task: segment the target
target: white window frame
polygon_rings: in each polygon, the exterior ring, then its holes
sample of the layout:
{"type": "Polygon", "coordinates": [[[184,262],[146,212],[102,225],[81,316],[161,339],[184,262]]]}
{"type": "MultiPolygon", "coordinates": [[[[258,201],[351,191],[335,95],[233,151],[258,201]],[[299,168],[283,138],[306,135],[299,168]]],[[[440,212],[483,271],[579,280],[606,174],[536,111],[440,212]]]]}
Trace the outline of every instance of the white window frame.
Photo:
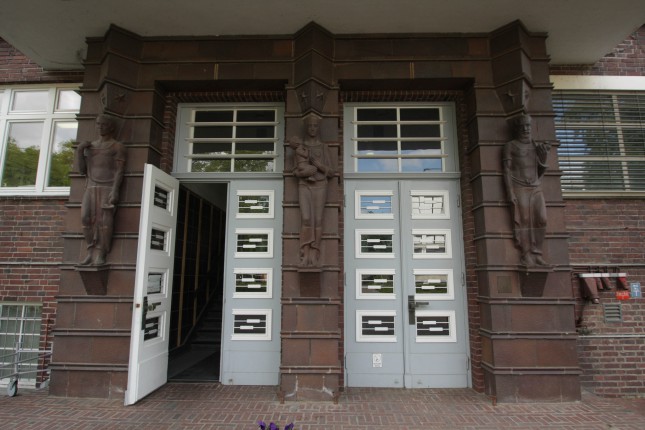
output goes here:
{"type": "MultiPolygon", "coordinates": [[[[242,177],[282,176],[284,165],[283,155],[284,151],[284,103],[179,103],[178,108],[177,124],[178,130],[175,142],[173,176],[180,178],[201,178],[242,177]],[[192,154],[192,143],[194,139],[191,133],[194,122],[194,112],[199,111],[212,110],[233,111],[237,112],[245,110],[263,110],[275,109],[275,121],[271,123],[262,123],[262,125],[273,125],[276,133],[272,139],[274,143],[274,153],[253,155],[235,154],[211,155],[200,157],[192,154]],[[222,172],[192,172],[191,167],[191,161],[197,158],[231,160],[232,168],[235,160],[244,158],[273,160],[274,168],[272,172],[240,172],[236,171],[222,172]]],[[[225,142],[233,140],[221,138],[212,141],[225,142]]],[[[237,126],[236,122],[222,124],[237,126]]],[[[244,123],[244,125],[259,125],[255,123],[244,123]]]]}
{"type": "Polygon", "coordinates": [[[10,124],[15,123],[38,122],[43,124],[43,131],[40,146],[40,150],[35,185],[12,187],[0,187],[0,196],[25,195],[40,195],[63,196],[69,195],[69,187],[50,187],[46,185],[49,176],[54,134],[56,123],[63,122],[76,122],[76,116],[79,110],[57,110],[57,106],[60,92],[66,90],[75,90],[79,89],[79,84],[58,84],[56,85],[44,85],[12,86],[0,87],[0,180],[2,179],[6,158],[6,146],[10,124]],[[17,111],[11,112],[10,109],[14,99],[15,93],[23,91],[44,91],[48,92],[47,108],[43,111],[17,111]]]}
{"type": "MultiPolygon", "coordinates": [[[[613,95],[614,105],[616,107],[617,99],[622,94],[642,93],[645,98],[645,77],[637,76],[564,76],[552,75],[551,80],[556,91],[573,92],[583,93],[588,92],[599,93],[603,95],[613,95]]],[[[630,189],[629,182],[629,173],[626,162],[640,162],[645,163],[645,156],[627,157],[623,154],[622,131],[638,123],[626,123],[621,121],[616,108],[612,114],[616,116],[616,122],[610,124],[609,128],[614,129],[614,123],[618,140],[618,149],[621,155],[616,157],[610,156],[597,158],[600,162],[613,161],[622,165],[624,174],[626,178],[623,189],[612,189],[608,190],[596,189],[585,190],[563,189],[563,196],[573,198],[593,198],[598,197],[609,198],[613,197],[618,198],[632,197],[636,198],[645,197],[645,190],[630,189]]],[[[593,157],[582,155],[580,156],[570,156],[566,157],[569,162],[577,162],[594,161],[593,157]]],[[[591,123],[581,123],[581,126],[587,126],[591,123]]],[[[561,167],[566,176],[568,170],[561,167]]],[[[645,124],[641,123],[641,127],[645,127],[645,124]]]]}
{"type": "Polygon", "coordinates": [[[458,162],[456,138],[456,113],[454,103],[450,102],[418,102],[378,103],[346,103],[344,109],[344,131],[346,142],[344,146],[345,173],[363,176],[372,175],[387,176],[385,175],[406,176],[419,175],[423,177],[444,176],[449,173],[458,173],[458,162]],[[409,138],[401,137],[400,125],[422,123],[413,121],[407,122],[396,121],[380,122],[360,122],[360,124],[372,124],[397,125],[397,138],[365,138],[365,140],[376,141],[398,141],[398,150],[396,155],[357,155],[357,142],[363,139],[357,138],[357,128],[359,124],[357,120],[357,110],[362,108],[373,108],[396,109],[398,117],[401,108],[439,108],[441,118],[437,121],[428,121],[427,123],[438,124],[441,128],[440,138],[409,138]],[[435,140],[441,143],[441,155],[411,155],[401,154],[401,141],[435,140]],[[442,171],[422,172],[402,172],[401,162],[406,159],[442,159],[442,171]],[[387,171],[358,171],[358,159],[397,159],[398,170],[393,172],[387,171]]]}

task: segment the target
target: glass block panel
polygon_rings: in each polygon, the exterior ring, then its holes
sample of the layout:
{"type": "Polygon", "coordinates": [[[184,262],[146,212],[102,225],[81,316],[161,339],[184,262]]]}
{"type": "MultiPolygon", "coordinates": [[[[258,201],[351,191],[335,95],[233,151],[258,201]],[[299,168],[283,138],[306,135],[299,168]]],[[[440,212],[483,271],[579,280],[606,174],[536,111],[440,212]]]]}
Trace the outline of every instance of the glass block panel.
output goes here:
{"type": "Polygon", "coordinates": [[[148,274],[146,290],[148,295],[153,294],[160,294],[163,290],[165,273],[152,272],[148,274]]]}
{"type": "Polygon", "coordinates": [[[447,258],[451,256],[450,239],[450,232],[447,230],[413,230],[413,258],[447,258]]]}
{"type": "Polygon", "coordinates": [[[395,299],[395,286],[394,282],[395,272],[394,270],[376,270],[372,269],[368,270],[364,269],[359,269],[356,274],[357,299],[395,299]]]}
{"type": "Polygon", "coordinates": [[[241,272],[238,270],[235,271],[235,295],[246,295],[250,294],[255,295],[257,294],[264,295],[269,291],[269,285],[270,279],[268,270],[262,271],[252,271],[254,272],[247,271],[241,272]]]}
{"type": "Polygon", "coordinates": [[[233,309],[233,332],[231,338],[233,340],[271,340],[271,315],[272,311],[267,309],[233,309]]]}
{"type": "Polygon", "coordinates": [[[252,230],[240,229],[236,231],[236,257],[240,258],[249,257],[255,257],[259,258],[272,256],[272,230],[252,230]]]}
{"type": "Polygon", "coordinates": [[[453,271],[449,269],[415,269],[413,273],[415,286],[415,295],[418,300],[450,300],[454,299],[453,271]]]}
{"type": "Polygon", "coordinates": [[[391,258],[394,256],[393,245],[393,232],[375,231],[357,231],[357,258],[374,257],[386,257],[391,258]]]}
{"type": "Polygon", "coordinates": [[[152,228],[151,231],[151,238],[150,249],[153,250],[163,251],[166,250],[166,240],[167,236],[166,232],[158,229],[152,228]]]}
{"type": "Polygon", "coordinates": [[[273,217],[273,191],[260,192],[246,191],[244,192],[238,192],[238,203],[237,218],[266,218],[273,217]]]}
{"type": "Polygon", "coordinates": [[[144,341],[146,341],[160,337],[160,316],[155,316],[157,317],[146,318],[145,322],[144,331],[144,341]]]}
{"type": "Polygon", "coordinates": [[[391,192],[386,191],[382,192],[376,191],[356,191],[356,209],[355,218],[368,218],[389,219],[393,219],[393,210],[392,206],[393,202],[393,197],[391,192]]]}
{"type": "Polygon", "coordinates": [[[356,327],[357,331],[356,342],[396,342],[395,322],[396,316],[396,311],[356,311],[356,327]]]}
{"type": "Polygon", "coordinates": [[[417,310],[415,314],[416,318],[416,343],[433,342],[456,342],[455,323],[455,311],[429,311],[417,310]]]}
{"type": "Polygon", "coordinates": [[[449,219],[448,193],[441,191],[411,191],[411,217],[414,219],[449,219]]]}

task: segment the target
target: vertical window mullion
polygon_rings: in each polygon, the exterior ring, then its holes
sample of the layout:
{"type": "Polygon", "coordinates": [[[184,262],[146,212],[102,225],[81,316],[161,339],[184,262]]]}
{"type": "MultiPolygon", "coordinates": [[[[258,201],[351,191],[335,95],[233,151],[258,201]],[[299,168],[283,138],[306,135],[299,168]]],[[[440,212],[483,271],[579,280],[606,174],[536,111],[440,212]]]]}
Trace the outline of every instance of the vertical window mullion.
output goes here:
{"type": "Polygon", "coordinates": [[[621,169],[623,174],[624,188],[627,192],[631,189],[630,184],[630,180],[628,168],[627,163],[624,158],[627,156],[625,147],[623,131],[623,127],[618,103],[618,95],[614,94],[612,97],[612,105],[615,124],[617,139],[618,150],[621,157],[620,164],[621,162],[621,169]]]}
{"type": "Polygon", "coordinates": [[[401,159],[402,151],[402,145],[401,118],[400,116],[401,108],[397,106],[396,110],[397,128],[397,153],[399,156],[397,159],[398,172],[401,172],[403,167],[402,164],[402,157],[401,159]]]}

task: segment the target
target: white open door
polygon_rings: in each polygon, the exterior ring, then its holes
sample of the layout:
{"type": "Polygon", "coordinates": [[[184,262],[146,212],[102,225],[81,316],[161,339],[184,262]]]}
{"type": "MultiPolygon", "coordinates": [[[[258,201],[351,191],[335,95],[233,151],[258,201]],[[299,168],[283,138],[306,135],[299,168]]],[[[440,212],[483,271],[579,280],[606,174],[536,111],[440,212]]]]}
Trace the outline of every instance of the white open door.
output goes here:
{"type": "Polygon", "coordinates": [[[128,378],[125,404],[130,406],[167,382],[167,378],[170,315],[172,291],[172,278],[173,269],[178,197],[178,181],[150,164],[145,164],[136,271],[128,378]]]}

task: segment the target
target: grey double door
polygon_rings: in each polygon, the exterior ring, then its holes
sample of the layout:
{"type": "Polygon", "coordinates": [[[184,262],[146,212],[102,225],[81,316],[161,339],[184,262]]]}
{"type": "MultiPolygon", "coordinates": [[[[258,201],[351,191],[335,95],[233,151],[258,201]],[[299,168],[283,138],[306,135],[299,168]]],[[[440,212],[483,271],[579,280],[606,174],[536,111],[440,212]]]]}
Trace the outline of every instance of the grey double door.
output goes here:
{"type": "Polygon", "coordinates": [[[418,180],[346,179],[345,244],[345,373],[347,386],[378,387],[464,387],[469,386],[463,258],[462,227],[458,202],[458,179],[418,180]]]}

